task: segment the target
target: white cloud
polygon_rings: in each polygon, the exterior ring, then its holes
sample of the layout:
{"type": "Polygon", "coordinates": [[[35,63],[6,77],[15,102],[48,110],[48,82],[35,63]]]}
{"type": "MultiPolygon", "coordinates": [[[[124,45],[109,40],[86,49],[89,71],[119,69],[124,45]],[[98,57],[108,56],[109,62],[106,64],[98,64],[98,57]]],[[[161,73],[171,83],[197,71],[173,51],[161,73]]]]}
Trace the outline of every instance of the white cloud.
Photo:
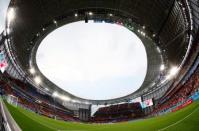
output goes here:
{"type": "Polygon", "coordinates": [[[67,91],[77,96],[90,99],[106,99],[120,97],[128,94],[134,91],[140,87],[145,77],[147,68],[147,61],[146,54],[144,46],[139,38],[133,33],[124,27],[115,24],[101,23],[93,23],[75,22],[61,27],[50,34],[44,39],[39,47],[36,58],[38,66],[42,73],[48,78],[56,84],[67,91]]]}
{"type": "Polygon", "coordinates": [[[6,18],[6,13],[8,6],[8,5],[10,1],[11,0],[0,0],[0,33],[2,33],[3,29],[4,31],[6,18]]]}

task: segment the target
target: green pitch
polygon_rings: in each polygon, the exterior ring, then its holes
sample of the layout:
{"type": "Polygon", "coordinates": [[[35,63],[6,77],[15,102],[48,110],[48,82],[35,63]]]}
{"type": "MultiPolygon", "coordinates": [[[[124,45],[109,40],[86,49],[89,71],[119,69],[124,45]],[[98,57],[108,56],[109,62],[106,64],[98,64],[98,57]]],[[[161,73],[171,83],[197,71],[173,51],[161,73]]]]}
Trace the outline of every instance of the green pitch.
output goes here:
{"type": "Polygon", "coordinates": [[[15,107],[7,103],[5,103],[11,114],[23,131],[159,131],[157,130],[166,131],[199,131],[199,101],[198,101],[196,102],[195,102],[189,106],[181,110],[174,113],[171,113],[158,117],[147,119],[135,121],[118,123],[114,124],[87,124],[83,123],[67,122],[51,119],[46,117],[40,116],[36,114],[18,107],[15,107]]]}

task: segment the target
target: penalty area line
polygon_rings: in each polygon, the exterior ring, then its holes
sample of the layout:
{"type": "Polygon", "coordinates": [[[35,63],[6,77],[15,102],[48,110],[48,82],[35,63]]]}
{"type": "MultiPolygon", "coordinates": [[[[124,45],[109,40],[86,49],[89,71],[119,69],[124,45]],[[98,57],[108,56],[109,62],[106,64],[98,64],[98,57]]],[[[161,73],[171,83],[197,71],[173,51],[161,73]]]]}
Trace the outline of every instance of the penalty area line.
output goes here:
{"type": "Polygon", "coordinates": [[[197,107],[197,108],[192,111],[194,112],[192,112],[182,119],[177,121],[177,122],[174,123],[168,126],[158,130],[158,131],[162,131],[171,127],[180,123],[186,119],[194,113],[199,109],[199,107],[197,107]]]}

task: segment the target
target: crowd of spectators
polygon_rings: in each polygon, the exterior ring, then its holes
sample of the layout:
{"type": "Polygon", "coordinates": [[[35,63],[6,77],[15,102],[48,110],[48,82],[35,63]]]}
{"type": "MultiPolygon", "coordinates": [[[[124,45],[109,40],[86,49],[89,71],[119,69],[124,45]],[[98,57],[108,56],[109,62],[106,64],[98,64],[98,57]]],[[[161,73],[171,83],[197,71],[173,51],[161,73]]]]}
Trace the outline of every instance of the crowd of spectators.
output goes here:
{"type": "MultiPolygon", "coordinates": [[[[54,101],[52,97],[44,94],[40,94],[34,87],[27,83],[25,83],[19,80],[8,77],[5,77],[9,79],[6,83],[4,79],[0,80],[0,84],[3,94],[7,94],[15,96],[18,98],[18,105],[22,106],[22,107],[37,113],[48,117],[53,118],[59,119],[67,121],[78,121],[78,119],[74,117],[73,111],[70,110],[64,107],[58,103],[54,101]]],[[[120,104],[103,107],[98,109],[98,111],[91,117],[90,121],[93,122],[105,123],[106,122],[113,122],[126,121],[136,119],[138,119],[144,116],[143,110],[142,109],[140,103],[122,103],[124,104],[120,104]]],[[[164,112],[172,107],[177,105],[177,104],[186,100],[197,91],[199,91],[199,67],[197,67],[195,71],[185,82],[181,82],[169,95],[165,96],[156,104],[155,108],[152,113],[152,114],[156,114],[160,112],[164,112]]]]}
{"type": "Polygon", "coordinates": [[[175,106],[179,103],[181,103],[189,99],[189,97],[195,93],[195,92],[199,91],[199,67],[197,67],[196,71],[192,74],[186,82],[182,82],[168,95],[167,96],[162,98],[157,104],[154,111],[153,110],[152,114],[156,114],[160,112],[164,112],[171,108],[175,106]]]}
{"type": "Polygon", "coordinates": [[[125,121],[133,119],[142,117],[143,115],[142,109],[140,103],[138,102],[136,103],[126,103],[115,105],[113,105],[105,107],[99,108],[97,112],[94,114],[91,120],[94,122],[103,122],[101,123],[110,122],[114,122],[125,121]]]}
{"type": "Polygon", "coordinates": [[[68,121],[78,121],[78,119],[72,116],[74,116],[74,112],[66,108],[60,104],[56,102],[53,98],[49,96],[44,94],[40,94],[37,90],[30,85],[19,80],[18,80],[10,78],[9,79],[8,81],[2,80],[0,80],[1,91],[2,95],[11,95],[17,97],[18,99],[17,105],[18,105],[26,109],[34,112],[38,114],[46,116],[50,118],[53,118],[68,121]]]}
{"type": "MultiPolygon", "coordinates": [[[[1,89],[1,93],[8,95],[12,95],[18,97],[18,105],[22,106],[22,107],[37,113],[48,117],[53,118],[59,119],[67,121],[79,121],[77,117],[76,119],[73,112],[55,101],[52,97],[46,94],[39,93],[36,88],[31,85],[20,80],[14,79],[10,77],[5,73],[3,77],[1,78],[0,83],[1,89]],[[4,77],[7,80],[1,79],[4,77]]],[[[165,112],[169,109],[175,106],[179,103],[186,101],[189,97],[199,90],[199,67],[197,67],[195,71],[186,80],[182,81],[167,95],[162,97],[156,105],[155,103],[155,107],[151,114],[157,114],[161,112],[165,112]]],[[[143,109],[141,107],[140,103],[125,103],[103,107],[98,109],[98,111],[91,117],[90,122],[97,122],[101,123],[110,122],[115,122],[132,120],[142,118],[144,115],[143,109]]]]}

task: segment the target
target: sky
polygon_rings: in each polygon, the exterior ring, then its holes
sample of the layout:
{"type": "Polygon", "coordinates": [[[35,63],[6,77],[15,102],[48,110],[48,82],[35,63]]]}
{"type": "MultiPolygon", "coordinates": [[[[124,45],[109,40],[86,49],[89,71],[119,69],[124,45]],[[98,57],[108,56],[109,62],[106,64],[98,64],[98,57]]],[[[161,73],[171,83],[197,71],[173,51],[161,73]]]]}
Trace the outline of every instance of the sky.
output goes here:
{"type": "Polygon", "coordinates": [[[103,100],[121,97],[129,94],[137,90],[142,84],[146,75],[147,67],[147,58],[145,48],[141,41],[133,32],[122,26],[114,24],[104,23],[95,23],[91,21],[85,24],[83,20],[62,26],[51,33],[43,40],[38,49],[36,56],[37,65],[42,73],[51,81],[61,88],[74,95],[82,98],[96,100],[103,100]]]}
{"type": "Polygon", "coordinates": [[[10,1],[11,0],[0,0],[0,33],[2,33],[5,28],[5,25],[6,13],[8,6],[8,5],[10,1]]]}

